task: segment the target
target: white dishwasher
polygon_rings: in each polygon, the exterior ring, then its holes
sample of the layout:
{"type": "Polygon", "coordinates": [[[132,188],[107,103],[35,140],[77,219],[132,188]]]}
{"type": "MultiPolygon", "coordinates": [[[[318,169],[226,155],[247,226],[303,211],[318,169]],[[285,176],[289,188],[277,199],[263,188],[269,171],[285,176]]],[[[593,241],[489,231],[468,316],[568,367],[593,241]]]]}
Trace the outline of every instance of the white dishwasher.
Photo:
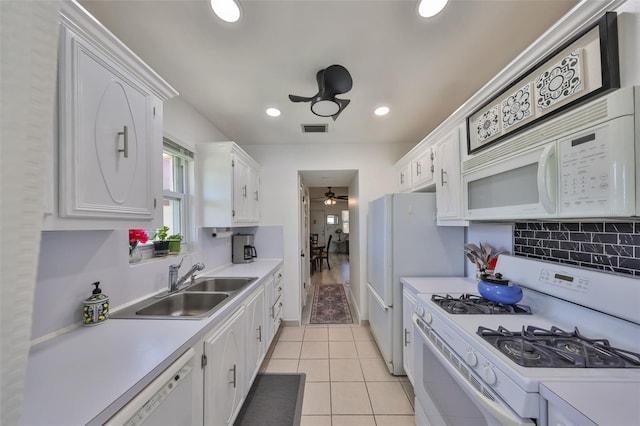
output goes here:
{"type": "Polygon", "coordinates": [[[104,424],[108,426],[124,425],[131,426],[146,424],[156,426],[164,425],[171,426],[188,426],[192,424],[192,399],[194,359],[194,350],[191,348],[177,360],[104,424]]]}

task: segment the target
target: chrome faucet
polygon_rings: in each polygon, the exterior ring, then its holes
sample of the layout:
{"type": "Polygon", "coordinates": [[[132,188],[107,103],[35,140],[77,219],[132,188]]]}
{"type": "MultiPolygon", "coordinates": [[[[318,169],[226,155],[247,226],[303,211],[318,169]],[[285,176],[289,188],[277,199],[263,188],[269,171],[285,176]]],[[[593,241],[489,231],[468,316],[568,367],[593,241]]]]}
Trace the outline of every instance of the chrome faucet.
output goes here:
{"type": "Polygon", "coordinates": [[[184,260],[184,256],[180,263],[169,266],[169,282],[168,284],[169,288],[168,292],[171,293],[178,291],[181,286],[190,278],[193,284],[195,278],[194,276],[195,272],[199,271],[204,269],[205,265],[203,263],[199,262],[193,265],[189,271],[182,277],[178,279],[178,271],[184,260]]]}

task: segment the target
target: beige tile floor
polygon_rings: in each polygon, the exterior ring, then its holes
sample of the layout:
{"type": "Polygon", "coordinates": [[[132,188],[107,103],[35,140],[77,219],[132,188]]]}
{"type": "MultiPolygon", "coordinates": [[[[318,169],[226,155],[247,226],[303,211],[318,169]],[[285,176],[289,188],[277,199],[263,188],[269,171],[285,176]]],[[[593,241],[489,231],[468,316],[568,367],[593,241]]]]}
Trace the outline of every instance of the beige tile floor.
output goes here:
{"type": "Polygon", "coordinates": [[[353,325],[309,325],[297,327],[282,327],[263,363],[262,371],[267,373],[290,372],[302,372],[306,375],[301,426],[395,426],[414,425],[413,390],[405,375],[397,377],[389,374],[367,327],[353,325]]]}

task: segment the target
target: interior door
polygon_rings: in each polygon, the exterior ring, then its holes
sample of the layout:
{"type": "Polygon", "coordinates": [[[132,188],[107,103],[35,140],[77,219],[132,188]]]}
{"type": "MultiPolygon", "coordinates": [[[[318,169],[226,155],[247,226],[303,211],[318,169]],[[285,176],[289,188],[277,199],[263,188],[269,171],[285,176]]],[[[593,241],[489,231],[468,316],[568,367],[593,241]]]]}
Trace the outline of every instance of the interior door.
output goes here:
{"type": "Polygon", "coordinates": [[[323,245],[326,243],[325,236],[325,215],[323,210],[311,210],[310,221],[310,233],[318,234],[318,245],[323,245]]]}
{"type": "Polygon", "coordinates": [[[309,228],[308,212],[309,210],[308,195],[303,185],[299,182],[299,240],[300,260],[299,269],[301,288],[301,294],[300,307],[301,311],[306,304],[308,283],[310,283],[310,267],[309,228]]]}

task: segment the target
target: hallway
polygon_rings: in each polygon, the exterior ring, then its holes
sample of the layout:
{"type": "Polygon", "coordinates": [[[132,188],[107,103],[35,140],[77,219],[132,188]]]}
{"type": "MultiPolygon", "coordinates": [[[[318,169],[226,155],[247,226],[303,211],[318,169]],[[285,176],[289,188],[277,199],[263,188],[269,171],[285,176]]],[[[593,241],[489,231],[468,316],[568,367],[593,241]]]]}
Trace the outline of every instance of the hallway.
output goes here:
{"type": "Polygon", "coordinates": [[[350,308],[354,322],[358,320],[354,316],[355,311],[351,305],[349,280],[350,266],[347,254],[329,253],[329,262],[331,266],[331,270],[329,270],[325,261],[323,261],[321,266],[316,272],[311,275],[311,283],[307,295],[306,303],[302,311],[302,325],[310,325],[311,308],[313,300],[313,296],[315,289],[318,284],[343,284],[345,288],[345,292],[349,301],[350,308]]]}
{"type": "Polygon", "coordinates": [[[314,286],[319,283],[346,283],[348,292],[349,268],[347,255],[330,254],[331,271],[326,266],[314,274],[307,304],[303,312],[303,325],[299,327],[281,327],[280,331],[269,350],[262,366],[262,373],[300,372],[306,374],[301,426],[395,426],[414,425],[413,389],[406,376],[397,377],[389,374],[367,326],[355,324],[345,325],[309,325],[309,314],[314,286]]]}

